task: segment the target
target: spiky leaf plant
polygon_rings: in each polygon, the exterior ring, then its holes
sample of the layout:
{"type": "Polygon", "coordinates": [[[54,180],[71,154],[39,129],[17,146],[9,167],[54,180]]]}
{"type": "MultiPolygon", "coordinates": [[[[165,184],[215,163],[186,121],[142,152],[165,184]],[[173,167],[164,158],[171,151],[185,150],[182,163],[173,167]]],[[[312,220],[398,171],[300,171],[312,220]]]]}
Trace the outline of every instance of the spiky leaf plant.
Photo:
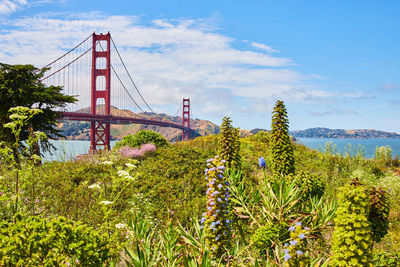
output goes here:
{"type": "Polygon", "coordinates": [[[273,112],[271,128],[270,142],[272,161],[272,170],[275,177],[286,176],[295,173],[295,165],[293,147],[289,135],[289,123],[286,108],[283,101],[278,100],[274,108],[273,112]]]}
{"type": "Polygon", "coordinates": [[[370,190],[370,203],[369,220],[372,226],[372,237],[374,242],[378,242],[388,233],[389,227],[389,220],[388,220],[390,208],[390,201],[387,193],[384,189],[380,188],[376,188],[372,187],[370,190]]]}
{"type": "Polygon", "coordinates": [[[356,180],[350,184],[342,187],[338,197],[338,202],[339,206],[336,213],[335,226],[332,242],[332,251],[331,266],[372,266],[372,233],[371,224],[368,219],[369,215],[369,210],[370,198],[368,194],[368,189],[356,180]]]}
{"type": "Polygon", "coordinates": [[[224,117],[222,124],[220,128],[221,134],[218,144],[218,149],[219,155],[222,159],[226,160],[226,164],[229,168],[233,167],[236,168],[240,167],[240,157],[239,153],[240,149],[239,133],[239,129],[233,127],[231,123],[233,123],[229,117],[224,117]]]}

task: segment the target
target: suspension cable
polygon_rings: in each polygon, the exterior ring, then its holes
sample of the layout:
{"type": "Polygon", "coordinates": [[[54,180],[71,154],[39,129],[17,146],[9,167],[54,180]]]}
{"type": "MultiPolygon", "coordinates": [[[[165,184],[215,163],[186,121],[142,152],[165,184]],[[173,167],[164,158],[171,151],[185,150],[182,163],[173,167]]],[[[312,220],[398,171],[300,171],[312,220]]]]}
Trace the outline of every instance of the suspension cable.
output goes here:
{"type": "Polygon", "coordinates": [[[54,63],[67,55],[73,51],[89,39],[92,35],[90,35],[80,43],[66,53],[53,61],[40,69],[41,70],[45,68],[46,68],[54,63]]]}
{"type": "Polygon", "coordinates": [[[39,80],[41,81],[41,82],[46,79],[54,75],[67,67],[79,59],[92,49],[92,47],[91,47],[82,54],[66,65],[49,75],[39,80]]]}
{"type": "Polygon", "coordinates": [[[151,108],[145,100],[138,89],[129,72],[118,50],[112,37],[111,36],[111,40],[122,63],[130,79],[136,90],[140,96],[143,101],[146,105],[152,112],[152,113],[156,114],[151,108]]]}
{"type": "MultiPolygon", "coordinates": [[[[112,64],[110,62],[110,65],[113,71],[117,77],[124,89],[131,99],[140,110],[144,113],[143,109],[140,107],[131,95],[125,86],[117,73],[114,68],[112,64]]],[[[103,47],[100,42],[101,41],[97,41],[97,42],[100,46],[103,51],[105,51],[103,47]]]]}

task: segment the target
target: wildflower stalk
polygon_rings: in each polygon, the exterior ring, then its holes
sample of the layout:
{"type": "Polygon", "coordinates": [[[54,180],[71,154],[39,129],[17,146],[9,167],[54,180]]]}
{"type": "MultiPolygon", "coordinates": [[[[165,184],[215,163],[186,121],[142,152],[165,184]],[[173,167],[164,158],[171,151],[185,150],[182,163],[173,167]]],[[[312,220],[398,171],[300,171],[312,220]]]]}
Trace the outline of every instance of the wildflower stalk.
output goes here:
{"type": "Polygon", "coordinates": [[[205,170],[206,179],[208,183],[207,195],[208,199],[207,204],[207,210],[203,215],[201,221],[204,225],[206,236],[206,246],[210,251],[212,256],[219,259],[230,246],[231,229],[230,225],[231,221],[228,216],[230,211],[228,211],[230,194],[227,181],[225,183],[224,174],[226,160],[220,160],[217,155],[216,157],[208,160],[208,167],[210,168],[205,170]]]}

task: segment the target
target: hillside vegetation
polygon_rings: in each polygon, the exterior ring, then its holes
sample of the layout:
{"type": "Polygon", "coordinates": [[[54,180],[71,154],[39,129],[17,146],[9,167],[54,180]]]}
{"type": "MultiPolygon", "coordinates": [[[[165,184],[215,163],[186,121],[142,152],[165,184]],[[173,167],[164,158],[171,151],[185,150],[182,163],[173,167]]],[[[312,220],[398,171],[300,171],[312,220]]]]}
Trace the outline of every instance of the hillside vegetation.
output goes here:
{"type": "MultiPolygon", "coordinates": [[[[39,266],[46,260],[49,265],[72,266],[99,266],[100,260],[103,265],[136,266],[329,266],[362,266],[400,266],[400,199],[400,161],[389,157],[388,148],[378,149],[375,159],[364,159],[361,154],[342,156],[331,153],[329,147],[322,153],[291,142],[279,132],[262,132],[242,139],[227,118],[222,133],[150,149],[133,157],[125,157],[116,149],[81,161],[49,162],[40,165],[27,154],[20,162],[10,162],[6,156],[11,152],[2,146],[0,177],[0,240],[0,266],[39,266]],[[221,154],[232,160],[231,164],[222,158],[221,154]],[[57,239],[55,233],[62,233],[62,238],[57,239]]],[[[285,116],[275,116],[284,123],[276,123],[277,127],[285,127],[285,116]]],[[[137,148],[143,149],[146,144],[137,144],[137,148]]]]}

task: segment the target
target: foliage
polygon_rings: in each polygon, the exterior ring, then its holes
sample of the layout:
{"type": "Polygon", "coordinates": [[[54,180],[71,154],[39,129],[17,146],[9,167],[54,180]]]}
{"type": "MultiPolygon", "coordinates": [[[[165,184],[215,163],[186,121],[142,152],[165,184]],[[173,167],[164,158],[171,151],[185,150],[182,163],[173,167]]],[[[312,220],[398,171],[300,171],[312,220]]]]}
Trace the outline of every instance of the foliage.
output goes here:
{"type": "Polygon", "coordinates": [[[119,149],[119,154],[120,152],[121,156],[129,158],[140,158],[144,156],[145,154],[154,152],[155,150],[156,152],[156,146],[153,144],[149,143],[147,144],[143,144],[140,149],[136,148],[133,148],[129,146],[125,146],[119,149]]]}
{"type": "Polygon", "coordinates": [[[18,214],[14,223],[4,221],[0,223],[0,255],[0,265],[5,266],[57,266],[63,264],[77,264],[83,266],[97,266],[108,260],[112,256],[109,242],[107,236],[81,223],[73,221],[60,217],[50,220],[42,219],[34,217],[23,218],[18,214]]]}
{"type": "Polygon", "coordinates": [[[235,128],[231,125],[232,120],[228,117],[224,117],[220,130],[221,131],[220,138],[218,144],[218,151],[221,158],[227,161],[227,167],[231,168],[232,167],[240,167],[240,153],[239,155],[240,148],[239,133],[239,129],[235,128]]]}
{"type": "Polygon", "coordinates": [[[312,174],[308,172],[304,171],[300,171],[297,175],[297,186],[303,188],[303,198],[307,200],[310,198],[316,197],[317,198],[321,198],[324,193],[325,189],[325,182],[324,182],[322,177],[316,174],[312,174]]]}
{"type": "Polygon", "coordinates": [[[383,237],[388,233],[389,229],[389,220],[388,220],[390,208],[390,203],[387,192],[381,188],[373,188],[373,186],[370,190],[370,196],[369,219],[370,223],[371,221],[372,231],[372,237],[374,242],[380,242],[383,237]]]}
{"type": "MultiPolygon", "coordinates": [[[[2,103],[0,107],[0,139],[9,143],[14,143],[14,136],[3,125],[10,121],[7,115],[9,109],[13,107],[20,106],[31,108],[37,107],[43,111],[31,120],[29,125],[24,125],[20,134],[20,141],[27,140],[31,132],[40,131],[51,137],[56,136],[60,136],[59,132],[55,127],[56,121],[60,114],[54,110],[65,107],[68,103],[72,103],[76,101],[74,97],[61,94],[62,87],[58,86],[47,86],[42,83],[41,80],[48,69],[38,69],[31,65],[11,65],[0,63],[0,103],[2,103]]],[[[51,144],[44,139],[41,143],[43,149],[48,150],[51,144]]]]}
{"type": "Polygon", "coordinates": [[[388,161],[392,159],[392,150],[390,146],[379,146],[381,147],[376,147],[375,152],[375,159],[379,161],[388,161]]]}
{"type": "Polygon", "coordinates": [[[289,135],[289,125],[286,108],[283,102],[278,100],[274,108],[273,112],[271,128],[270,141],[271,152],[272,160],[272,169],[275,176],[284,176],[295,173],[295,164],[293,148],[289,135]]]}
{"type": "Polygon", "coordinates": [[[265,253],[272,248],[272,246],[288,238],[287,231],[287,224],[284,222],[269,222],[257,229],[251,237],[252,244],[258,249],[261,254],[265,253]]]}
{"type": "Polygon", "coordinates": [[[157,148],[162,147],[168,146],[168,142],[166,138],[160,134],[152,131],[150,130],[142,130],[133,135],[127,135],[123,137],[123,139],[115,144],[115,148],[121,148],[127,146],[129,146],[133,148],[139,148],[144,144],[150,143],[154,144],[157,148]]]}
{"type": "Polygon", "coordinates": [[[284,249],[285,254],[284,259],[284,266],[291,266],[298,267],[308,266],[310,259],[306,251],[307,243],[307,239],[306,239],[309,234],[310,229],[306,227],[303,228],[301,222],[297,222],[289,228],[290,236],[288,243],[285,244],[284,249]]]}
{"type": "Polygon", "coordinates": [[[350,184],[343,187],[338,196],[339,206],[337,212],[337,216],[335,220],[335,229],[332,241],[332,252],[333,254],[331,262],[332,266],[372,266],[371,262],[372,258],[372,233],[371,224],[368,219],[369,213],[369,197],[367,188],[359,184],[357,179],[350,184]]]}
{"type": "Polygon", "coordinates": [[[229,190],[229,183],[226,182],[224,178],[224,173],[226,160],[220,160],[218,156],[214,158],[207,160],[207,165],[208,169],[205,170],[206,179],[208,183],[207,196],[208,197],[207,204],[207,210],[203,215],[202,222],[204,225],[206,236],[206,245],[213,257],[221,257],[230,246],[231,228],[231,221],[228,216],[230,212],[228,208],[230,195],[229,190]]]}

